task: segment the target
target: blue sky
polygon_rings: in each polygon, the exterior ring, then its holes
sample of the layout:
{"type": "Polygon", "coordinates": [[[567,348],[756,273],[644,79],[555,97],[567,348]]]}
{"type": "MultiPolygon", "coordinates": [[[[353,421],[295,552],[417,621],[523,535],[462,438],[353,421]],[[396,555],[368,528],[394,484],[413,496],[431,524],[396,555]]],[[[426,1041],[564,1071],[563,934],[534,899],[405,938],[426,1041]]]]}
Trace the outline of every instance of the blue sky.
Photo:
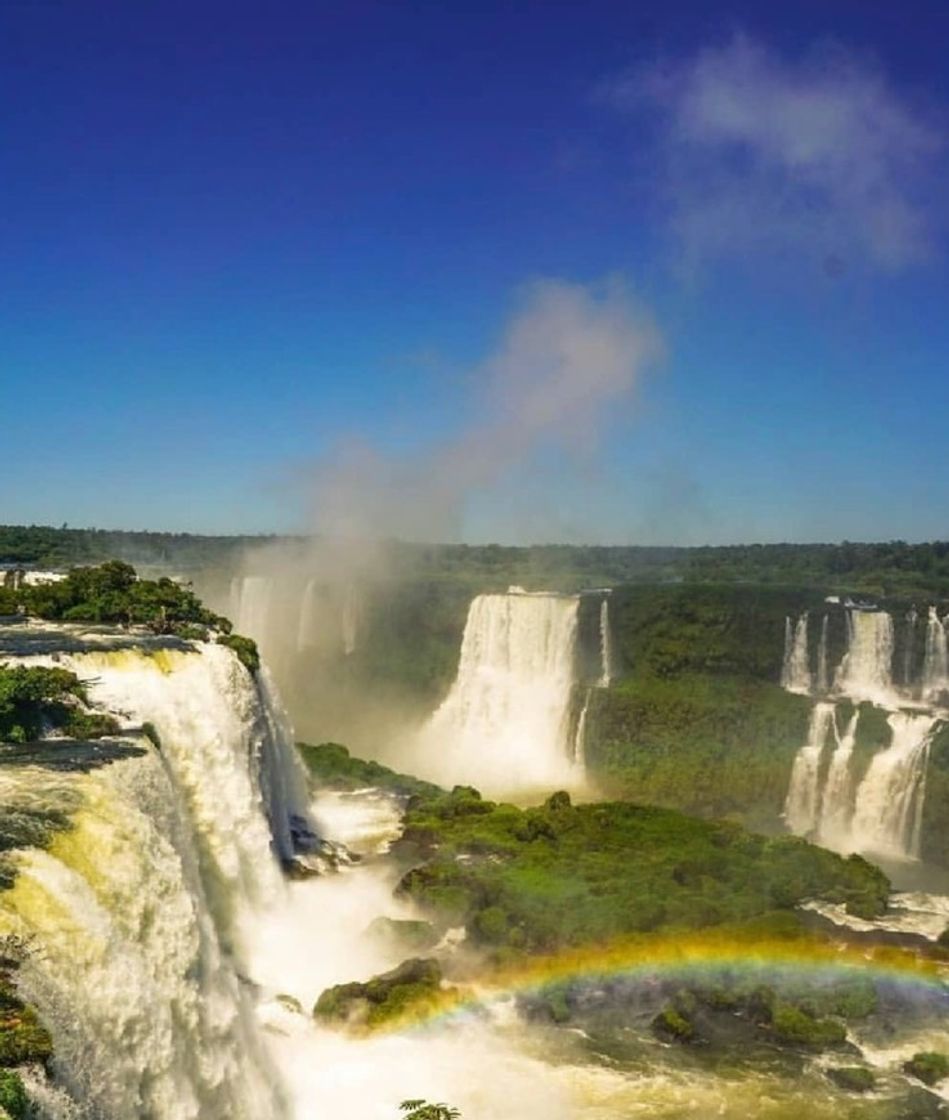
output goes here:
{"type": "Polygon", "coordinates": [[[0,7],[0,97],[4,106],[0,176],[0,374],[4,399],[0,521],[224,532],[325,528],[332,508],[386,509],[386,530],[475,539],[682,543],[947,537],[949,286],[942,174],[947,168],[949,8],[935,4],[496,3],[71,5],[37,0],[0,7]],[[524,420],[549,399],[562,409],[536,425],[524,420]],[[645,333],[652,342],[627,361],[617,350],[645,333]],[[582,361],[569,362],[577,336],[563,327],[564,315],[583,337],[582,361]],[[347,473],[353,446],[368,451],[356,474],[347,473]],[[438,507],[429,524],[414,514],[438,507]]]}

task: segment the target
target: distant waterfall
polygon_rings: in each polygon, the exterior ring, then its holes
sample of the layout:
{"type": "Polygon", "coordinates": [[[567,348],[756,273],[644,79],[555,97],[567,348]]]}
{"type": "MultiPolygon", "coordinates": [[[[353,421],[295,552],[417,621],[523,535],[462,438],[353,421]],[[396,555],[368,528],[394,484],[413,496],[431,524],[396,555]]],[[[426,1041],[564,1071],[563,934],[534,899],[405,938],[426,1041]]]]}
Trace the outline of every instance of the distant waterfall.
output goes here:
{"type": "Polygon", "coordinates": [[[822,618],[818,652],[818,661],[816,687],[819,693],[827,693],[831,686],[831,678],[829,669],[828,646],[829,616],[825,613],[822,618]]]}
{"type": "Polygon", "coordinates": [[[855,790],[851,766],[859,714],[854,711],[842,736],[838,732],[833,703],[821,702],[814,706],[807,738],[795,759],[784,812],[785,821],[792,832],[809,837],[826,846],[842,852],[856,851],[899,858],[917,858],[920,848],[920,832],[929,744],[938,719],[934,715],[892,711],[888,718],[892,742],[877,752],[862,780],[855,790]],[[828,758],[827,750],[831,743],[834,749],[828,758]]]}
{"type": "Polygon", "coordinates": [[[820,803],[820,810],[816,829],[818,842],[830,848],[838,848],[848,843],[850,823],[854,806],[854,784],[851,766],[859,717],[859,709],[855,709],[842,734],[839,734],[835,716],[832,726],[832,731],[835,745],[827,771],[820,803]]]}
{"type": "Polygon", "coordinates": [[[805,610],[794,624],[790,617],[786,618],[785,633],[785,650],[781,681],[782,686],[792,692],[805,693],[811,692],[811,675],[809,665],[808,642],[808,614],[805,610]]]}
{"type": "Polygon", "coordinates": [[[821,803],[820,771],[825,744],[834,726],[835,709],[832,703],[820,702],[814,705],[806,742],[799,751],[795,759],[784,811],[785,820],[790,830],[798,835],[808,835],[815,829],[820,815],[821,803]]]}
{"type": "Polygon", "coordinates": [[[355,651],[357,646],[359,611],[359,602],[357,590],[354,584],[348,583],[344,591],[341,612],[340,627],[341,631],[342,649],[345,656],[351,656],[355,651]]]}
{"type": "Polygon", "coordinates": [[[230,616],[236,632],[253,638],[259,642],[264,641],[267,633],[273,589],[273,581],[270,577],[258,576],[234,577],[231,586],[231,605],[230,616]]]}
{"type": "Polygon", "coordinates": [[[837,691],[858,700],[869,700],[886,705],[893,699],[892,664],[894,637],[892,617],[885,611],[847,610],[847,651],[837,671],[834,684],[837,691]]]}
{"type": "Polygon", "coordinates": [[[922,693],[924,698],[936,698],[941,693],[949,690],[949,648],[945,623],[945,619],[940,619],[935,606],[930,606],[928,615],[926,635],[925,657],[923,670],[922,693]]]}
{"type": "Polygon", "coordinates": [[[856,850],[899,857],[918,858],[926,771],[930,741],[936,720],[933,716],[898,712],[890,715],[889,722],[892,732],[892,744],[876,755],[857,791],[855,810],[851,828],[852,845],[856,850]]]}
{"type": "Polygon", "coordinates": [[[571,733],[571,709],[575,680],[579,597],[545,594],[508,593],[477,596],[471,604],[463,637],[458,673],[450,693],[422,731],[419,762],[430,776],[449,782],[469,782],[481,788],[502,792],[575,785],[582,779],[582,767],[573,759],[574,743],[571,733]]]}
{"type": "Polygon", "coordinates": [[[302,652],[309,648],[318,644],[319,624],[319,600],[315,579],[310,579],[306,583],[300,608],[296,644],[297,652],[302,652]]]}
{"type": "Polygon", "coordinates": [[[916,624],[919,619],[915,608],[910,608],[905,617],[905,637],[903,646],[902,667],[902,685],[908,690],[912,688],[913,682],[914,657],[916,624]]]}
{"type": "Polygon", "coordinates": [[[609,597],[605,595],[601,602],[599,616],[599,628],[601,667],[600,677],[597,683],[599,687],[608,687],[613,677],[613,665],[612,638],[609,613],[609,597]]]}
{"type": "Polygon", "coordinates": [[[256,916],[280,904],[286,888],[275,855],[286,856],[307,812],[302,777],[278,710],[229,650],[208,644],[193,652],[171,648],[129,649],[60,655],[58,662],[88,681],[91,698],[134,724],[150,721],[162,745],[90,773],[51,776],[38,767],[4,768],[4,801],[22,796],[61,807],[64,781],[78,800],[72,827],[57,835],[48,850],[25,849],[13,856],[19,873],[12,889],[0,893],[0,931],[23,937],[31,947],[19,975],[25,996],[36,1004],[54,1039],[56,1079],[89,1118],[105,1120],[286,1120],[291,1115],[253,1011],[251,989],[240,978],[248,973],[248,932],[256,916]]]}

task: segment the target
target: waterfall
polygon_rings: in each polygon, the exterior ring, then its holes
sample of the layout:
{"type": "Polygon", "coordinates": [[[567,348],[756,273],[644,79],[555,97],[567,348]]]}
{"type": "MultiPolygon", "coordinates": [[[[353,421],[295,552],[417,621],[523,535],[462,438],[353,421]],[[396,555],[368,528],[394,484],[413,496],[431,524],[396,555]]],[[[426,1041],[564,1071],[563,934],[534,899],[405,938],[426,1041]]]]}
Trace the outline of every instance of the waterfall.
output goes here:
{"type": "Polygon", "coordinates": [[[297,632],[297,639],[296,644],[297,652],[301,652],[317,644],[319,629],[318,619],[319,611],[318,593],[315,579],[309,579],[306,584],[301,604],[297,632]]]}
{"type": "Polygon", "coordinates": [[[585,694],[583,704],[579,714],[575,733],[572,757],[575,762],[582,764],[585,759],[585,748],[587,717],[593,690],[588,688],[585,694]]]}
{"type": "Polygon", "coordinates": [[[891,734],[891,743],[875,754],[865,775],[855,790],[851,767],[860,712],[854,711],[842,735],[838,731],[833,703],[819,702],[813,708],[807,739],[795,758],[783,816],[789,829],[799,835],[810,836],[823,845],[841,852],[855,851],[904,859],[918,858],[928,749],[938,717],[930,714],[891,712],[888,717],[891,734]],[[825,751],[832,741],[835,747],[828,761],[825,751]]]}
{"type": "Polygon", "coordinates": [[[907,613],[905,619],[905,636],[902,660],[902,684],[909,691],[913,685],[913,678],[915,642],[915,629],[918,616],[914,606],[907,613]]]}
{"type": "Polygon", "coordinates": [[[828,657],[828,646],[829,616],[825,613],[822,618],[818,652],[818,662],[816,686],[819,693],[824,694],[830,690],[831,682],[828,657]]]}
{"type": "Polygon", "coordinates": [[[355,651],[357,642],[359,601],[355,585],[349,583],[345,588],[341,610],[341,634],[343,654],[350,657],[355,651]]]}
{"type": "Polygon", "coordinates": [[[808,693],[811,689],[811,679],[808,650],[808,614],[805,610],[794,625],[788,616],[785,622],[785,649],[781,680],[782,686],[791,692],[808,693]]]}
{"type": "Polygon", "coordinates": [[[832,728],[836,744],[827,770],[817,827],[817,840],[824,846],[836,849],[846,845],[849,841],[849,832],[854,802],[854,794],[851,764],[859,718],[859,710],[855,708],[842,735],[839,735],[835,717],[832,728]]]}
{"type": "MultiPolygon", "coordinates": [[[[38,766],[4,767],[3,803],[15,803],[18,796],[62,808],[65,782],[78,802],[70,828],[56,835],[47,850],[25,849],[13,855],[19,873],[11,890],[0,893],[0,932],[15,934],[31,945],[19,975],[24,995],[37,1006],[54,1039],[56,1083],[81,1105],[81,1114],[99,1120],[281,1120],[291,1116],[254,1012],[251,988],[240,979],[248,973],[250,926],[256,915],[280,904],[286,889],[275,854],[286,855],[306,806],[292,747],[273,702],[227,648],[207,644],[191,650],[172,648],[104,650],[58,655],[54,661],[86,680],[92,700],[133,724],[152,723],[161,746],[85,774],[55,775],[38,766]]],[[[32,663],[53,663],[53,657],[33,658],[32,663]]]]}
{"type": "Polygon", "coordinates": [[[259,642],[265,641],[268,630],[268,621],[273,590],[273,579],[262,576],[234,577],[231,584],[231,616],[236,632],[250,637],[259,642]]]}
{"type": "Polygon", "coordinates": [[[798,752],[793,765],[791,779],[784,810],[784,818],[791,831],[799,835],[807,835],[813,832],[819,819],[821,804],[820,772],[823,753],[829,735],[834,727],[834,704],[820,701],[813,708],[806,742],[798,752]]]}
{"type": "Polygon", "coordinates": [[[851,829],[851,842],[855,850],[904,858],[915,858],[919,856],[921,823],[929,745],[936,721],[933,715],[895,712],[888,717],[893,737],[890,746],[875,755],[866,774],[857,791],[855,809],[851,829]]]}
{"type": "Polygon", "coordinates": [[[891,671],[894,639],[892,617],[884,611],[849,609],[847,613],[847,651],[837,671],[834,684],[836,690],[856,700],[870,700],[883,706],[891,705],[894,696],[891,671]]]}
{"type": "Polygon", "coordinates": [[[579,596],[519,593],[480,595],[470,605],[463,638],[458,673],[447,697],[423,729],[418,749],[418,763],[429,775],[447,783],[466,782],[496,792],[576,786],[582,778],[582,767],[573,758],[570,711],[576,674],[576,648],[579,596]]]}
{"type": "Polygon", "coordinates": [[[605,595],[601,602],[599,616],[599,625],[601,668],[600,676],[598,682],[598,687],[609,687],[613,674],[612,638],[609,615],[609,597],[605,595]]]}
{"type": "Polygon", "coordinates": [[[935,606],[930,606],[927,621],[925,656],[923,671],[922,690],[923,697],[934,699],[949,688],[949,649],[945,624],[945,620],[940,619],[935,606]]]}

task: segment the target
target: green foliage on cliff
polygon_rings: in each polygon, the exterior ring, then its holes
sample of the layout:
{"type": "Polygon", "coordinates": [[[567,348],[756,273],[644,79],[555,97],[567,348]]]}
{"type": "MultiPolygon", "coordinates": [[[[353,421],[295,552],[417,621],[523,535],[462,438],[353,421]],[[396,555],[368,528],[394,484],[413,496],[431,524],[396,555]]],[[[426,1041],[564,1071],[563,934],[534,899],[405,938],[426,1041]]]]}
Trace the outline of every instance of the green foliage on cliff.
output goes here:
{"type": "Polygon", "coordinates": [[[795,754],[805,739],[812,702],[772,684],[750,678],[689,674],[671,678],[637,676],[593,693],[588,714],[585,757],[589,773],[608,796],[627,798],[710,817],[736,816],[760,829],[777,830],[795,754]]]}
{"type": "Polygon", "coordinates": [[[48,730],[55,730],[73,738],[92,739],[116,732],[118,722],[110,715],[85,711],[87,697],[83,686],[74,673],[58,668],[0,664],[0,741],[23,743],[39,738],[48,730]]]}
{"type": "Polygon", "coordinates": [[[460,788],[409,804],[401,851],[422,862],[405,875],[398,890],[431,912],[446,926],[463,921],[473,942],[494,950],[552,951],[561,947],[607,940],[638,931],[685,929],[751,921],[776,910],[790,910],[806,898],[830,898],[882,914],[890,887],[883,873],[857,856],[846,859],[794,837],[767,839],[730,823],[697,820],[669,810],[624,803],[574,805],[561,793],[540,807],[526,810],[482,800],[474,789],[460,788]]]}
{"type": "MultiPolygon", "coordinates": [[[[30,1063],[43,1064],[50,1058],[52,1051],[52,1042],[49,1034],[40,1023],[34,1009],[21,1000],[14,985],[16,962],[0,947],[0,1026],[0,1066],[4,1069],[30,1063]]],[[[15,1095],[15,1082],[8,1078],[6,1084],[11,1087],[10,1092],[15,1095]]],[[[0,1095],[0,1105],[4,1101],[0,1095]]]]}
{"type": "Polygon", "coordinates": [[[16,593],[22,607],[28,615],[55,621],[129,625],[143,625],[156,634],[179,634],[195,637],[194,627],[200,628],[203,635],[209,628],[229,632],[231,623],[203,607],[192,590],[166,578],[155,580],[140,580],[131,566],[119,561],[109,561],[97,567],[74,568],[62,581],[18,589],[16,593]]]}
{"type": "Polygon", "coordinates": [[[377,762],[364,760],[352,756],[345,746],[335,743],[311,744],[297,743],[300,754],[310,773],[321,788],[351,791],[371,786],[405,796],[413,795],[436,796],[443,792],[436,785],[408,775],[398,773],[377,762]]]}
{"type": "Polygon", "coordinates": [[[232,650],[244,666],[252,673],[256,672],[260,666],[260,658],[257,644],[251,639],[237,634],[222,634],[217,639],[217,643],[226,646],[232,650]]]}

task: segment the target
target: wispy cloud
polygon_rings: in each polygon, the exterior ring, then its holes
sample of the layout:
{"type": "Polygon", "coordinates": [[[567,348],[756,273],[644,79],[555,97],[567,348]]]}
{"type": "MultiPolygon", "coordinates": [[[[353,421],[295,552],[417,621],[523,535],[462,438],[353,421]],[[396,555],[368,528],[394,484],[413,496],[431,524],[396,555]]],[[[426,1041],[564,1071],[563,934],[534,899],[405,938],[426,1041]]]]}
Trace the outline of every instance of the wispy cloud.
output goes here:
{"type": "Polygon", "coordinates": [[[783,59],[746,35],[737,35],[724,45],[705,49],[684,60],[651,65],[622,75],[606,86],[607,97],[618,108],[652,117],[656,127],[655,175],[676,239],[689,267],[727,256],[760,252],[809,254],[832,272],[856,260],[884,271],[897,271],[932,256],[941,225],[937,166],[946,150],[944,131],[899,94],[873,62],[839,48],[816,50],[796,62],[783,59]]]}
{"type": "Polygon", "coordinates": [[[318,532],[346,539],[393,536],[405,539],[448,539],[460,533],[468,498],[503,482],[538,453],[549,452],[588,456],[595,452],[603,421],[617,408],[626,407],[641,375],[662,350],[658,330],[619,282],[594,287],[546,279],[528,286],[492,354],[472,374],[473,395],[466,403],[468,420],[454,439],[418,455],[394,457],[358,441],[335,449],[310,478],[313,524],[318,532]]]}

